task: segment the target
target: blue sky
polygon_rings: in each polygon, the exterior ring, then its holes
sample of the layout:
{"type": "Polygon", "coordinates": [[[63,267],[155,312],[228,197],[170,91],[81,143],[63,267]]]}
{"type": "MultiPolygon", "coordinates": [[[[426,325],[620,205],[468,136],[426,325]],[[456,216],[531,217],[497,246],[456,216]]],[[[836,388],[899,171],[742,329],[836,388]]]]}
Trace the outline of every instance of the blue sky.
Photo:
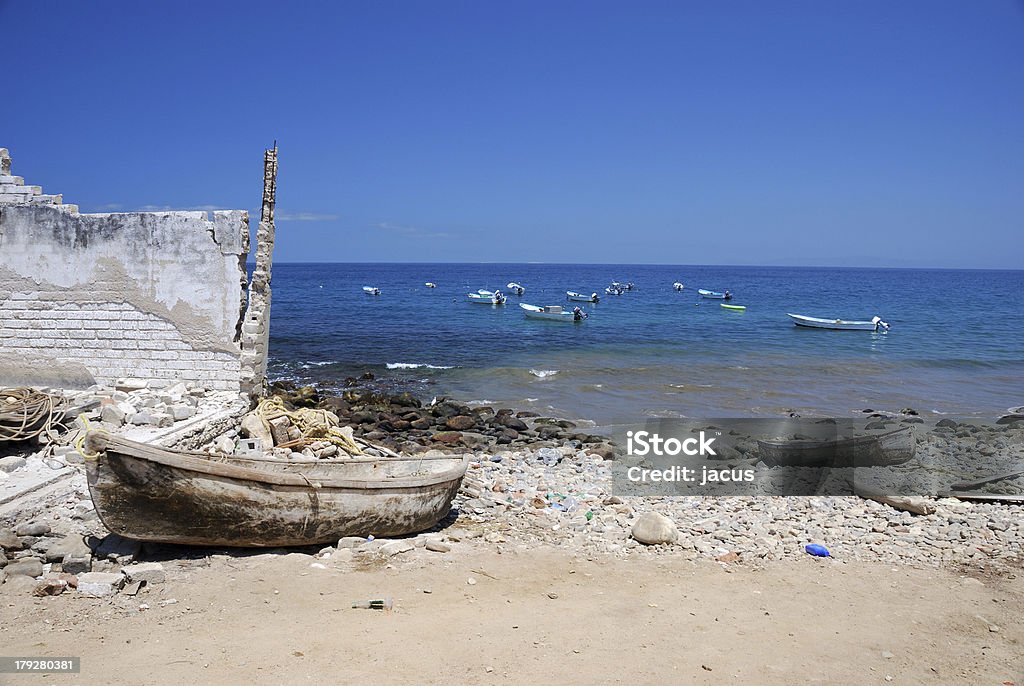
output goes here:
{"type": "Polygon", "coordinates": [[[280,146],[277,260],[290,261],[517,261],[721,264],[792,264],[1024,268],[1024,4],[1010,0],[958,1],[773,2],[734,0],[695,2],[424,1],[204,3],[187,12],[181,3],[0,1],[5,62],[0,145],[11,149],[15,172],[91,212],[151,208],[258,207],[262,152],[276,137],[280,146]]]}

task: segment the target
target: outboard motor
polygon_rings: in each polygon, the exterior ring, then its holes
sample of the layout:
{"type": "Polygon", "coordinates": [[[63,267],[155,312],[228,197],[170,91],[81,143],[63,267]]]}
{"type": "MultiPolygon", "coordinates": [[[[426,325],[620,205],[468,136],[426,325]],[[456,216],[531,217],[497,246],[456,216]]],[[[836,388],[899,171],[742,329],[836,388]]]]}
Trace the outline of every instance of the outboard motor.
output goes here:
{"type": "Polygon", "coordinates": [[[601,300],[600,299],[599,295],[596,292],[592,293],[591,299],[593,303],[597,303],[601,300]]]}
{"type": "Polygon", "coordinates": [[[576,306],[573,311],[573,315],[574,321],[580,321],[586,318],[586,315],[579,306],[576,306]]]}
{"type": "Polygon", "coordinates": [[[876,333],[880,328],[887,331],[890,327],[890,325],[879,317],[876,316],[872,318],[872,323],[874,324],[876,333]]]}
{"type": "Polygon", "coordinates": [[[732,295],[730,291],[726,290],[724,294],[724,299],[726,300],[730,300],[732,299],[732,295]]]}

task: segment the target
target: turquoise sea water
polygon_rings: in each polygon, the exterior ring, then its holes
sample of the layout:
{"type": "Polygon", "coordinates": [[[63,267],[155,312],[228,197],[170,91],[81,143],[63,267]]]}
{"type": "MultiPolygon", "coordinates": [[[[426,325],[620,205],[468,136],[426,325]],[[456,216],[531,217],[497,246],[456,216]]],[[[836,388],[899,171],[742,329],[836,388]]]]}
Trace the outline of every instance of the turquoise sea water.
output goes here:
{"type": "Polygon", "coordinates": [[[984,417],[1024,403],[1024,271],[986,271],[703,266],[503,264],[281,264],[274,266],[270,375],[340,389],[345,378],[371,371],[384,388],[407,387],[425,397],[448,395],[466,401],[505,403],[610,423],[656,416],[770,416],[785,413],[848,415],[865,408],[895,410],[910,406],[920,411],[984,417]],[[516,303],[568,305],[564,291],[601,292],[602,298],[582,325],[528,320],[516,303]],[[888,333],[819,331],[794,327],[786,312],[831,318],[868,319],[877,314],[893,326],[888,333]],[[464,294],[481,288],[504,290],[510,280],[523,284],[527,291],[501,307],[468,303],[464,294]],[[697,288],[733,291],[733,304],[747,305],[746,313],[731,312],[697,296],[697,288]],[[604,287],[613,280],[634,282],[637,289],[620,296],[604,295],[604,287]],[[375,297],[362,293],[362,285],[378,286],[383,294],[375,297]],[[681,293],[671,289],[677,279],[687,286],[681,293]]]}

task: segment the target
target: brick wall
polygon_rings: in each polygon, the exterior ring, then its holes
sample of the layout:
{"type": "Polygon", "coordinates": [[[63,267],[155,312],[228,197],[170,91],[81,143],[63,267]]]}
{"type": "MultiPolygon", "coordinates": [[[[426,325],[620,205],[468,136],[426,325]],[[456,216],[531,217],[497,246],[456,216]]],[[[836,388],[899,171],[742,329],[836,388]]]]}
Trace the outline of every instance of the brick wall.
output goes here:
{"type": "MultiPolygon", "coordinates": [[[[0,386],[25,385],[77,386],[113,382],[119,378],[194,382],[213,389],[248,391],[253,374],[243,372],[242,318],[247,304],[245,264],[249,250],[248,213],[242,211],[79,214],[75,208],[59,204],[61,196],[49,196],[53,201],[31,200],[42,192],[29,195],[0,187],[0,386]]],[[[0,181],[11,178],[9,156],[0,148],[0,181]]],[[[12,182],[0,186],[25,187],[12,182]]]]}

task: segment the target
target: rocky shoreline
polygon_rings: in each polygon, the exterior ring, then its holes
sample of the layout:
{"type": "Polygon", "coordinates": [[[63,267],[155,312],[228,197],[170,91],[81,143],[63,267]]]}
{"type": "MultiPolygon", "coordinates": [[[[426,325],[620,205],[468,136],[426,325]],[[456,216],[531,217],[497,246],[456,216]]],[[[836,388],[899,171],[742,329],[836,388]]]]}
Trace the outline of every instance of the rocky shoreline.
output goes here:
{"type": "MultiPolygon", "coordinates": [[[[614,442],[604,436],[587,432],[581,422],[555,417],[545,417],[533,411],[470,405],[446,398],[438,399],[426,406],[410,392],[391,394],[358,388],[349,389],[338,395],[323,394],[314,386],[298,386],[286,380],[271,384],[270,395],[279,397],[292,407],[324,409],[336,415],[343,426],[352,426],[355,436],[398,452],[414,454],[434,449],[449,452],[500,450],[519,448],[535,449],[568,445],[612,458],[614,442]]],[[[368,373],[360,380],[373,381],[373,375],[368,373]]]]}
{"type": "MultiPolygon", "coordinates": [[[[916,514],[856,496],[810,496],[656,497],[624,494],[614,486],[615,446],[605,437],[582,431],[578,423],[505,408],[475,407],[444,399],[426,406],[409,394],[387,395],[353,389],[340,396],[323,396],[313,388],[276,384],[272,391],[293,408],[318,408],[332,412],[359,437],[400,452],[470,453],[471,463],[451,513],[435,530],[400,539],[345,539],[320,551],[303,551],[312,564],[365,565],[383,561],[394,566],[463,550],[505,552],[552,546],[590,557],[651,557],[750,565],[805,557],[807,543],[825,545],[835,560],[895,563],[923,567],[968,568],[1013,577],[1024,558],[1024,505],[932,498],[928,514],[916,514]]],[[[3,480],[25,473],[55,471],[65,478],[57,487],[6,505],[0,516],[0,574],[3,591],[53,595],[72,589],[93,596],[138,592],[143,585],[163,583],[164,569],[154,561],[208,556],[211,551],[136,543],[106,532],[93,507],[75,448],[57,445],[6,460],[3,480]]],[[[156,431],[171,418],[171,426],[197,423],[187,447],[229,451],[241,443],[237,399],[192,388],[124,388],[96,389],[72,399],[91,408],[84,414],[108,430],[120,432],[156,431]],[[173,411],[178,404],[192,408],[187,412],[173,411]]],[[[988,475],[1024,460],[1024,427],[1018,421],[1004,426],[968,426],[944,419],[918,436],[919,458],[908,469],[934,468],[939,462],[957,474],[988,475]]],[[[875,421],[890,424],[920,425],[915,415],[906,413],[875,421]]],[[[1004,493],[1021,492],[1012,479],[1002,488],[1004,493]]]]}

